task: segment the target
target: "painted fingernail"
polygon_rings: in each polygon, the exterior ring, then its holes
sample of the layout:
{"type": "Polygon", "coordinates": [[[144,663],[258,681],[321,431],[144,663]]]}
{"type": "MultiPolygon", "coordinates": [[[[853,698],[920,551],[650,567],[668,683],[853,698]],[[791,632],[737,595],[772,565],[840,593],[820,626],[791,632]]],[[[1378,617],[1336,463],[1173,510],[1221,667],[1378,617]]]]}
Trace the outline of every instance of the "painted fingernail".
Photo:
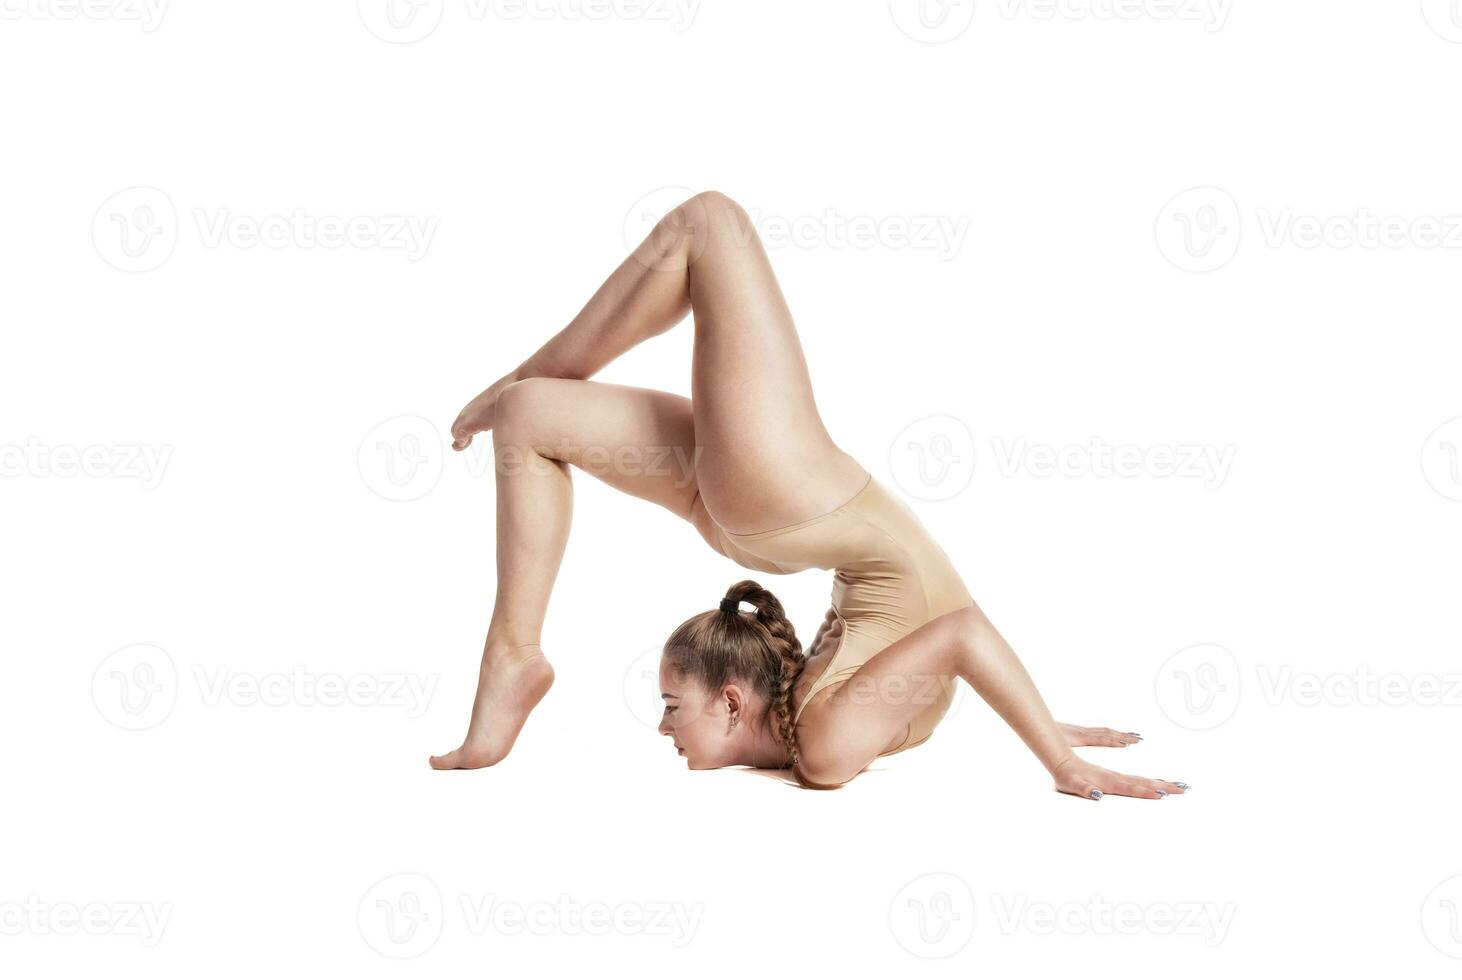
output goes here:
{"type": "Polygon", "coordinates": [[[1130,735],[1136,737],[1143,737],[1138,733],[1129,732],[1124,734],[1130,735]]]}
{"type": "Polygon", "coordinates": [[[1100,790],[1094,789],[1089,792],[1089,797],[1094,800],[1098,800],[1102,798],[1104,794],[1100,790]]]}
{"type": "Polygon", "coordinates": [[[1168,794],[1165,790],[1156,790],[1159,798],[1165,798],[1168,794]]]}
{"type": "Polygon", "coordinates": [[[1189,785],[1183,782],[1176,782],[1172,784],[1181,789],[1186,790],[1190,788],[1189,785]]]}

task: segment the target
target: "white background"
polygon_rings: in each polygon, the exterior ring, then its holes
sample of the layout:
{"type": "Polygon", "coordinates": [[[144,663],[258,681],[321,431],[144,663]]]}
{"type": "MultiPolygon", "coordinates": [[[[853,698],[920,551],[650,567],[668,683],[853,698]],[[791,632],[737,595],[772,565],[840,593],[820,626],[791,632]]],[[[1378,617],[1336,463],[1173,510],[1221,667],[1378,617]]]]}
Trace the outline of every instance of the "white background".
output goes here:
{"type": "MultiPolygon", "coordinates": [[[[4,147],[0,409],[5,770],[0,952],[7,974],[474,976],[595,970],[729,977],[751,972],[1226,977],[1243,970],[1454,975],[1462,944],[1455,768],[1462,422],[1457,304],[1462,29],[1441,2],[1121,3],[929,5],[706,0],[687,9],[545,0],[528,11],[443,0],[394,33],[380,3],[175,3],[139,22],[132,7],[5,0],[0,36],[4,147]],[[489,772],[437,774],[425,762],[462,736],[493,591],[493,488],[482,458],[443,457],[440,434],[465,402],[565,322],[681,188],[725,190],[758,220],[798,322],[828,427],[845,448],[912,502],[1065,720],[1142,731],[1143,745],[1082,753],[1108,767],[1192,783],[1186,798],[1089,802],[1061,795],[1013,735],[971,694],[924,748],[884,761],[839,793],[810,793],[740,771],[688,773],[653,725],[652,653],[671,628],[744,574],[666,514],[578,477],[574,531],[544,636],[559,679],[507,761],[489,772]],[[355,242],[327,248],[301,230],[252,244],[249,229],[276,216],[355,223],[355,242]],[[392,215],[432,227],[423,255],[393,245],[392,215]],[[1229,458],[1224,473],[1172,472],[1167,450],[1229,458]],[[1099,464],[1120,446],[1148,460],[1122,475],[1099,464]],[[581,918],[597,906],[622,924],[599,936],[581,918]],[[131,460],[138,447],[167,460],[151,477],[131,460]],[[138,908],[167,918],[160,932],[131,923],[138,908]],[[961,235],[903,236],[933,219],[961,235]],[[483,924],[472,915],[488,899],[511,910],[483,924]],[[340,704],[312,684],[358,684],[340,704]]],[[[688,392],[688,329],[633,350],[601,378],[688,392]]],[[[827,574],[770,581],[808,634],[826,605],[827,574]]]]}

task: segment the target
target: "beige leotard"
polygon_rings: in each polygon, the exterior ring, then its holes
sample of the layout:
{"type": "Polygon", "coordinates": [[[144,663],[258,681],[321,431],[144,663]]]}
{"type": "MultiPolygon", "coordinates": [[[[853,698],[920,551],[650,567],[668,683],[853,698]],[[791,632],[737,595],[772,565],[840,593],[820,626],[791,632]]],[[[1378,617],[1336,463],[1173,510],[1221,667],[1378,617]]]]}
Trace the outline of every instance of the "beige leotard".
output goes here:
{"type": "MultiPolygon", "coordinates": [[[[835,570],[829,623],[811,657],[822,653],[829,642],[838,644],[797,708],[797,717],[818,692],[846,681],[866,662],[889,645],[938,616],[972,604],[972,599],[948,558],[907,506],[870,475],[862,490],[835,511],[789,526],[753,534],[732,534],[716,526],[714,547],[740,565],[754,570],[778,574],[793,573],[815,567],[835,570]]],[[[955,689],[951,683],[928,692],[910,692],[936,698],[910,723],[903,742],[881,754],[891,754],[925,742],[948,709],[955,689]]]]}

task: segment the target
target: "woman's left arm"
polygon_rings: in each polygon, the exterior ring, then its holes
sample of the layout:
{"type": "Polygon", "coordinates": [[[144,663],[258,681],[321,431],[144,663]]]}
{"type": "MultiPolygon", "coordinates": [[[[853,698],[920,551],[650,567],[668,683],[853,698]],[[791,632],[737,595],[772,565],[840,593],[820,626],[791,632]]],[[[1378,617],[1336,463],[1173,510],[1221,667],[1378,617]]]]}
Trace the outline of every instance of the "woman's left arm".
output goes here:
{"type": "Polygon", "coordinates": [[[924,707],[905,697],[880,697],[881,692],[918,690],[932,683],[950,683],[961,677],[1009,724],[1051,774],[1059,791],[1094,799],[1109,794],[1154,798],[1183,792],[1185,785],[1124,775],[1091,764],[1072,753],[1069,736],[1056,721],[1012,648],[978,607],[973,605],[935,619],[872,657],[842,687],[804,712],[805,734],[799,732],[800,773],[806,781],[820,785],[841,783],[869,764],[924,707]]]}

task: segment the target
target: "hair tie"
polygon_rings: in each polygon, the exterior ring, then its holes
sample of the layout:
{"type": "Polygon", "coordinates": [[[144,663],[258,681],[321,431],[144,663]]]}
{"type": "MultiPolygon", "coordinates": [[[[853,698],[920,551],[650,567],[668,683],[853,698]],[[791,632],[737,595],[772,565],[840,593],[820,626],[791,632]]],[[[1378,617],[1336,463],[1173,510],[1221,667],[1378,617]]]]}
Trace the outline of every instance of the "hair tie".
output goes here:
{"type": "Polygon", "coordinates": [[[723,598],[720,602],[719,607],[721,612],[726,613],[739,614],[740,610],[740,601],[732,598],[723,598]]]}

